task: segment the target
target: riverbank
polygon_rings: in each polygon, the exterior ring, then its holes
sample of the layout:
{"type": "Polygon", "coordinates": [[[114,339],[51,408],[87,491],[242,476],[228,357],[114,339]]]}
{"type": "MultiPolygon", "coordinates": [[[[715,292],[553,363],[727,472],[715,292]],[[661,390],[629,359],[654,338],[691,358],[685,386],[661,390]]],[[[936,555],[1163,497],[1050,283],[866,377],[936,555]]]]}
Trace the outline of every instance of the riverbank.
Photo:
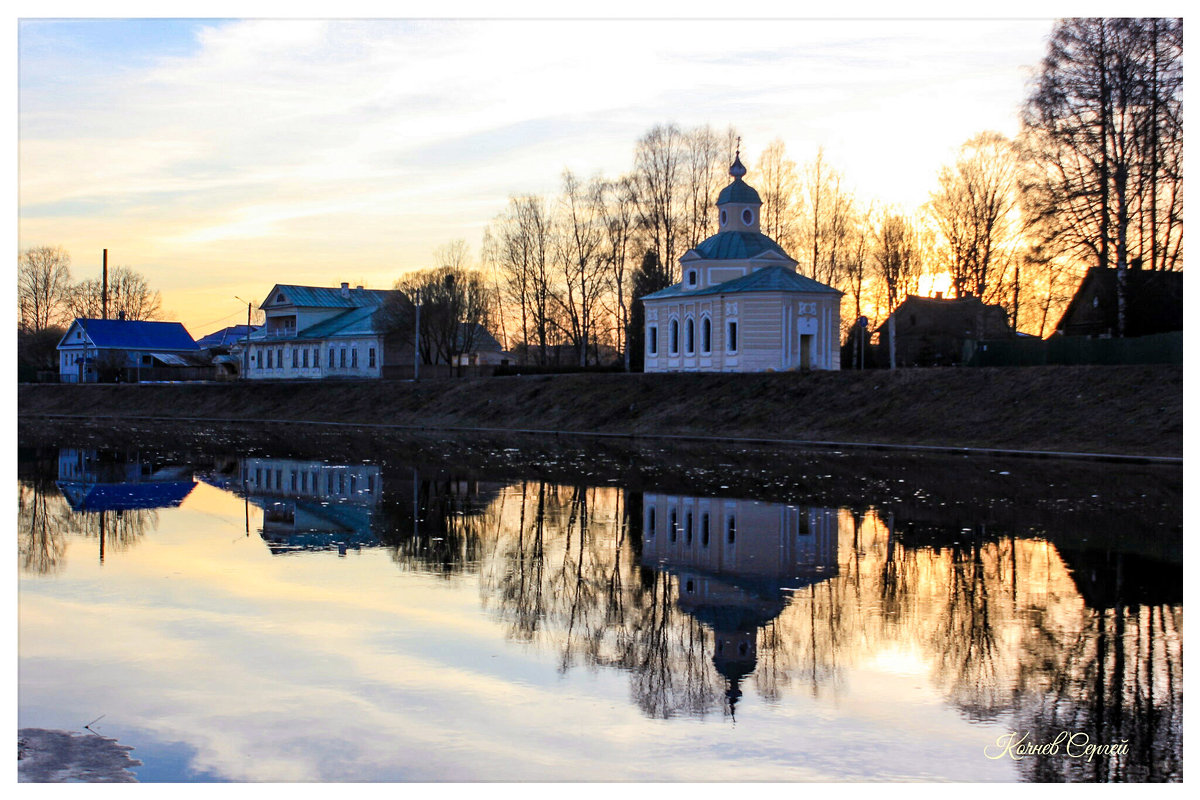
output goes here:
{"type": "Polygon", "coordinates": [[[440,430],[476,428],[654,436],[711,436],[783,440],[1163,456],[1183,455],[1183,370],[1178,366],[1143,365],[1135,366],[1066,366],[765,374],[588,374],[401,382],[250,383],[145,385],[20,385],[17,406],[22,419],[63,415],[87,418],[168,418],[189,426],[192,420],[261,420],[383,424],[440,430]]]}

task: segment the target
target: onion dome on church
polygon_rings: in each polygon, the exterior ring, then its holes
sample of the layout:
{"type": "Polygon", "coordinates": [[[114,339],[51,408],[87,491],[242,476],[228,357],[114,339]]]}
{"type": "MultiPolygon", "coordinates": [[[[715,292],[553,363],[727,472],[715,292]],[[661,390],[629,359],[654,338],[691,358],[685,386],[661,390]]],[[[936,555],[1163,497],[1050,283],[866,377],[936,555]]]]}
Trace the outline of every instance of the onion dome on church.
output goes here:
{"type": "Polygon", "coordinates": [[[728,203],[750,204],[761,205],[761,200],[757,192],[742,180],[747,170],[740,160],[740,150],[735,156],[735,160],[729,170],[729,175],[735,179],[720,192],[716,201],[718,206],[728,203]]]}

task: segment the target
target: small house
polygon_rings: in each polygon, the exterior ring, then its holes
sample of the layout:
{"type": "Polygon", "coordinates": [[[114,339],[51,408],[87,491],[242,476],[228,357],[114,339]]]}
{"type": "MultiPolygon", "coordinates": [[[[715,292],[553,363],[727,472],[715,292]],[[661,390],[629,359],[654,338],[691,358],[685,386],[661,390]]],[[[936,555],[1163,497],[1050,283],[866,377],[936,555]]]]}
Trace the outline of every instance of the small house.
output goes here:
{"type": "Polygon", "coordinates": [[[232,354],[245,364],[244,378],[253,379],[381,378],[389,364],[412,366],[413,356],[411,340],[406,331],[396,333],[390,323],[393,310],[407,303],[401,292],[394,290],[371,290],[342,283],[339,288],[276,284],[259,307],[265,314],[265,324],[232,347],[232,354]]]}
{"type": "Polygon", "coordinates": [[[1010,339],[1014,336],[1006,310],[1002,306],[985,304],[980,298],[971,295],[955,298],[942,298],[940,294],[935,297],[908,296],[876,330],[879,346],[878,353],[885,365],[889,361],[891,348],[890,338],[894,330],[896,367],[945,366],[963,364],[969,341],[1010,339]]]}
{"type": "MultiPolygon", "coordinates": [[[[1138,337],[1183,330],[1183,272],[1150,271],[1132,268],[1125,271],[1125,306],[1124,337],[1138,337]]],[[[1095,267],[1089,269],[1056,327],[1056,332],[1066,336],[1082,336],[1104,338],[1122,335],[1120,331],[1118,285],[1118,270],[1095,267]]]]}
{"type": "Polygon", "coordinates": [[[197,377],[196,370],[204,367],[201,350],[181,323],[116,319],[80,319],[73,321],[57,346],[59,357],[59,380],[64,383],[107,382],[129,382],[147,379],[169,379],[170,375],[177,373],[180,379],[197,377]]]}

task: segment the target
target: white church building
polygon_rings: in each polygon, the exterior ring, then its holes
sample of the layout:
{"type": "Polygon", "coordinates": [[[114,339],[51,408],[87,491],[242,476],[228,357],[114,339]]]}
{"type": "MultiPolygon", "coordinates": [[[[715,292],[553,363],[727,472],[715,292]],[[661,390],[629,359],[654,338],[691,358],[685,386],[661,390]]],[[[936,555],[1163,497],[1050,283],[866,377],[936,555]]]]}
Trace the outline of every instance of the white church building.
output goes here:
{"type": "Polygon", "coordinates": [[[680,259],[682,282],[643,297],[646,321],[645,372],[757,372],[808,369],[839,370],[840,309],[841,291],[796,273],[797,262],[760,229],[761,197],[742,179],[746,172],[738,154],[728,173],[735,179],[721,191],[716,202],[719,232],[687,251],[680,259]]]}

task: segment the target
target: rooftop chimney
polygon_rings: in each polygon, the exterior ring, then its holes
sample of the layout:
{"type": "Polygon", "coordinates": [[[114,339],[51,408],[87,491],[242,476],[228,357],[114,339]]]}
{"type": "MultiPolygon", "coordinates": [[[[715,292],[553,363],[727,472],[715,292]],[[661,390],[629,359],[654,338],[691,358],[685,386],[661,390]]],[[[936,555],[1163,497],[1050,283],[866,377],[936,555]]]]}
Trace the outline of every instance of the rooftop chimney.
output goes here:
{"type": "Polygon", "coordinates": [[[342,297],[347,298],[349,297],[349,286],[348,282],[341,282],[341,293],[342,297]]]}
{"type": "Polygon", "coordinates": [[[939,291],[935,294],[936,299],[940,300],[943,299],[943,292],[939,291]]]}
{"type": "Polygon", "coordinates": [[[358,285],[354,288],[357,290],[362,290],[364,289],[363,285],[358,285]]]}

